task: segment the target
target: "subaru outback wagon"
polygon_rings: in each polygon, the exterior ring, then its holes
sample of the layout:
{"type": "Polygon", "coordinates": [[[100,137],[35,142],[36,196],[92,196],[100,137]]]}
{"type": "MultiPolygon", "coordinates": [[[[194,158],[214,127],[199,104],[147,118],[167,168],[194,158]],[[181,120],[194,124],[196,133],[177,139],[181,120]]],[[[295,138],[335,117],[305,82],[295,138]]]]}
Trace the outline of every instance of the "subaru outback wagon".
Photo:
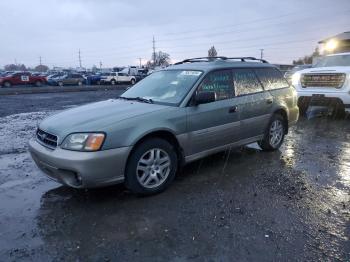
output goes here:
{"type": "Polygon", "coordinates": [[[252,58],[235,58],[217,57],[215,58],[198,58],[188,59],[150,75],[129,89],[118,98],[86,105],[67,110],[46,118],[38,127],[35,139],[30,141],[30,152],[38,167],[51,178],[63,184],[77,188],[99,187],[123,182],[133,192],[140,194],[152,194],[162,191],[170,185],[180,167],[185,164],[231,147],[236,147],[257,142],[264,151],[277,150],[281,145],[290,125],[297,121],[299,114],[296,91],[288,83],[277,68],[263,60],[252,58]]]}

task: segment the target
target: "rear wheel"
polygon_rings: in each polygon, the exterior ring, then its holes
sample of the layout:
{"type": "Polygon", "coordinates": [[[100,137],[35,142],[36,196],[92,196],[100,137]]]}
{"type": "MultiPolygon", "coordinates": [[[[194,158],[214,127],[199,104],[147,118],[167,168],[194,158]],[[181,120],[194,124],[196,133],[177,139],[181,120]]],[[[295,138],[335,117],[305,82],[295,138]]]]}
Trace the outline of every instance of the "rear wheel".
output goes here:
{"type": "Polygon", "coordinates": [[[286,130],[285,121],[285,119],[279,114],[274,114],[271,119],[269,123],[268,127],[265,133],[263,140],[259,141],[258,143],[262,150],[267,151],[274,151],[278,149],[279,149],[283,142],[286,130]]]}
{"type": "Polygon", "coordinates": [[[40,81],[36,81],[35,84],[35,86],[39,87],[42,86],[42,82],[40,81]]]}
{"type": "Polygon", "coordinates": [[[11,87],[11,83],[10,82],[6,82],[2,85],[4,85],[4,87],[11,87]]]}
{"type": "Polygon", "coordinates": [[[82,81],[79,81],[78,84],[78,86],[82,86],[83,85],[82,81]]]}
{"type": "Polygon", "coordinates": [[[59,81],[61,82],[58,82],[58,86],[63,86],[64,85],[63,82],[59,81]]]}
{"type": "Polygon", "coordinates": [[[131,85],[134,85],[136,81],[134,80],[136,79],[131,79],[131,85]]]}
{"type": "Polygon", "coordinates": [[[145,195],[155,194],[163,191],[170,185],[174,178],[177,170],[177,155],[174,147],[168,141],[158,138],[153,138],[145,141],[138,146],[132,153],[127,163],[126,171],[125,184],[133,193],[145,195]]]}

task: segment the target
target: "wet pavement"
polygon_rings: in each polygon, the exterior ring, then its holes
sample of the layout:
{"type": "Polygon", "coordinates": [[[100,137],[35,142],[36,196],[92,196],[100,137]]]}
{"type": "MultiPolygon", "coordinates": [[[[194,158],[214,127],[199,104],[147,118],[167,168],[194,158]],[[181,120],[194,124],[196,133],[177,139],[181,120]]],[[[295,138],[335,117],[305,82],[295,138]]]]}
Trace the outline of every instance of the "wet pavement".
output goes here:
{"type": "Polygon", "coordinates": [[[297,125],[291,129],[280,152],[263,153],[254,145],[220,153],[193,163],[185,167],[168,190],[161,194],[150,197],[137,197],[126,190],[122,185],[92,190],[76,190],[61,186],[45,177],[34,164],[27,151],[27,141],[32,136],[38,122],[44,117],[57,111],[77,105],[119,96],[120,90],[94,92],[5,96],[0,98],[0,261],[182,261],[186,260],[203,261],[306,261],[350,261],[350,120],[336,120],[324,117],[307,120],[302,118],[297,125]]]}

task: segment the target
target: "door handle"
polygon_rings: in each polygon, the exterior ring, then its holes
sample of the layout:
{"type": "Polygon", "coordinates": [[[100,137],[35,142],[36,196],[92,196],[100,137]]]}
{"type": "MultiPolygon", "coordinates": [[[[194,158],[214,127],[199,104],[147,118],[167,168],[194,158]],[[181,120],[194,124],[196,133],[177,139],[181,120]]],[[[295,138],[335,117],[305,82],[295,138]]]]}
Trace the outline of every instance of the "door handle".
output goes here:
{"type": "Polygon", "coordinates": [[[268,98],[266,101],[267,104],[272,104],[273,103],[273,99],[272,98],[268,98]]]}
{"type": "Polygon", "coordinates": [[[233,106],[229,108],[229,113],[234,113],[238,111],[238,107],[237,106],[233,106]]]}

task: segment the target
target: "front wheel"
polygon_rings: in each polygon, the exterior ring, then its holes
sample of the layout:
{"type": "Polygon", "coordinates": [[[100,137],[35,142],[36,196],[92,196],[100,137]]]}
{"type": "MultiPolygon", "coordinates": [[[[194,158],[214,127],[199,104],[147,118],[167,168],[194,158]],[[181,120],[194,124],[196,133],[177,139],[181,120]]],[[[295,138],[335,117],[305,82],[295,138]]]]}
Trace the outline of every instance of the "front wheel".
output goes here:
{"type": "Polygon", "coordinates": [[[114,80],[111,80],[111,85],[116,85],[118,83],[114,80]]]}
{"type": "Polygon", "coordinates": [[[134,85],[136,81],[134,80],[136,79],[131,79],[131,85],[134,85]]]}
{"type": "Polygon", "coordinates": [[[58,82],[58,86],[62,87],[64,85],[63,82],[59,81],[61,82],[58,82]]]}
{"type": "Polygon", "coordinates": [[[35,86],[40,87],[42,86],[42,82],[40,81],[36,81],[35,84],[35,86]]]}
{"type": "Polygon", "coordinates": [[[11,87],[11,83],[9,82],[5,82],[4,85],[4,87],[8,87],[6,88],[11,87]]]}
{"type": "Polygon", "coordinates": [[[83,85],[82,81],[79,81],[78,84],[78,86],[82,86],[83,85]]]}
{"type": "Polygon", "coordinates": [[[138,194],[147,195],[159,193],[166,189],[170,185],[174,178],[177,171],[177,155],[174,147],[168,141],[158,138],[153,138],[145,141],[138,146],[132,153],[128,161],[126,169],[125,185],[134,193],[138,194]]]}
{"type": "Polygon", "coordinates": [[[263,140],[259,141],[258,143],[260,147],[261,147],[263,151],[274,151],[278,149],[279,149],[283,142],[286,131],[285,121],[283,117],[278,114],[274,114],[269,123],[268,127],[265,133],[263,140]]]}

